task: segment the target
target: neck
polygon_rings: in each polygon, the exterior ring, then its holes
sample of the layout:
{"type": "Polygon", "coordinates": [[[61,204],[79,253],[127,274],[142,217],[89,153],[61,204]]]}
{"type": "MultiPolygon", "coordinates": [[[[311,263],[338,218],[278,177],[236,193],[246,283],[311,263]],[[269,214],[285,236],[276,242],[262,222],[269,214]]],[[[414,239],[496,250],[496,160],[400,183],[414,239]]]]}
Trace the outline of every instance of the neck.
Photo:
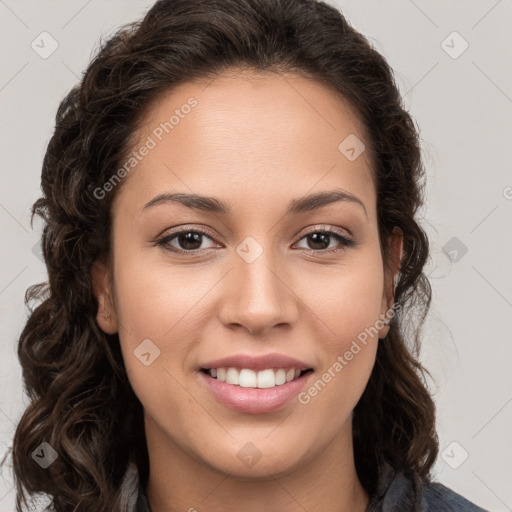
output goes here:
{"type": "Polygon", "coordinates": [[[269,471],[268,476],[257,479],[238,478],[233,474],[227,474],[193,457],[176,444],[150,419],[146,418],[146,435],[150,464],[150,471],[146,494],[152,512],[167,512],[207,510],[211,512],[258,512],[265,510],[288,512],[303,510],[310,512],[330,511],[343,512],[365,512],[370,498],[359,481],[355,468],[352,444],[352,432],[350,418],[342,431],[310,461],[299,462],[285,474],[273,474],[269,471]]]}

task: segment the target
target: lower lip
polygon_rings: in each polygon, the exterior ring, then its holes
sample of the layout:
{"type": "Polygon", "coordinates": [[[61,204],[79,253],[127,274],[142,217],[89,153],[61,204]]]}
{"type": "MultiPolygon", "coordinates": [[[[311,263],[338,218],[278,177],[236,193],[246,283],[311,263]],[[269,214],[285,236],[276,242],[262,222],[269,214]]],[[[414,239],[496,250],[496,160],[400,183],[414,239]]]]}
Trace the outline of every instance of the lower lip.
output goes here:
{"type": "Polygon", "coordinates": [[[308,372],[296,379],[287,383],[270,388],[248,388],[230,384],[224,382],[212,377],[204,372],[200,371],[200,376],[218,401],[229,408],[245,413],[258,414],[272,412],[281,408],[292,400],[304,387],[309,378],[313,372],[308,372]]]}

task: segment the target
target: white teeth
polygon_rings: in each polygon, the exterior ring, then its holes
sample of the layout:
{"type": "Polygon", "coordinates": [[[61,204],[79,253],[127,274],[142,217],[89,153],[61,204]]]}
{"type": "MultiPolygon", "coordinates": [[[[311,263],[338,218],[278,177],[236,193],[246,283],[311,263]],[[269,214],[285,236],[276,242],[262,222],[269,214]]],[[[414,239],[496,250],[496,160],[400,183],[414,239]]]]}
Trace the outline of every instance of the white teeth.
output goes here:
{"type": "Polygon", "coordinates": [[[235,368],[228,368],[226,372],[226,377],[225,381],[229,384],[239,385],[244,386],[244,384],[241,384],[239,380],[239,373],[237,369],[235,368]]]}
{"type": "Polygon", "coordinates": [[[250,388],[269,388],[281,385],[296,379],[300,376],[301,370],[293,368],[286,370],[282,368],[276,369],[267,369],[256,372],[250,369],[239,369],[232,367],[227,368],[214,368],[209,370],[209,373],[212,377],[230,384],[250,388]]]}
{"type": "MultiPolygon", "coordinates": [[[[239,373],[239,382],[231,382],[225,381],[231,384],[238,384],[242,387],[253,387],[251,388],[257,387],[257,374],[253,370],[247,369],[242,369],[239,373]]],[[[234,368],[229,369],[238,374],[238,370],[234,368]]]]}
{"type": "Polygon", "coordinates": [[[276,385],[280,385],[286,383],[286,372],[285,370],[281,368],[282,369],[278,369],[275,374],[275,381],[276,385]]]}
{"type": "Polygon", "coordinates": [[[270,388],[276,386],[276,379],[274,371],[272,369],[269,369],[258,372],[257,377],[257,388],[270,388]]]}

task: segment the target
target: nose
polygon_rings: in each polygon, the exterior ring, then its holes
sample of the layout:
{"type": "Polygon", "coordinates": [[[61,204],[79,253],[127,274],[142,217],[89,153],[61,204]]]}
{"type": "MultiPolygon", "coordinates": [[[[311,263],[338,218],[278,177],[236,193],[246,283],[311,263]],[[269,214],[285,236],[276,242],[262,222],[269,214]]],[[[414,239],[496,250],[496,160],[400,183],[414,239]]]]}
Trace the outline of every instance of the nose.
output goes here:
{"type": "Polygon", "coordinates": [[[274,326],[289,327],[297,322],[299,315],[299,298],[293,291],[290,275],[282,264],[272,254],[270,250],[264,250],[254,261],[246,260],[235,252],[233,260],[233,267],[224,281],[224,290],[219,314],[221,322],[228,328],[243,327],[252,335],[267,334],[274,326]]]}

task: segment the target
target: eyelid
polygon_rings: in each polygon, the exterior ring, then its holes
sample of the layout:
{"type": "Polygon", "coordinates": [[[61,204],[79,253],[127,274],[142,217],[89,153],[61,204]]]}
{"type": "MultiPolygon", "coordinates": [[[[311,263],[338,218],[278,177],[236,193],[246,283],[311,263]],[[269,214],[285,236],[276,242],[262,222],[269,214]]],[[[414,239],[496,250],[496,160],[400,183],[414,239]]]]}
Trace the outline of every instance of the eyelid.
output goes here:
{"type": "Polygon", "coordinates": [[[216,239],[218,235],[214,233],[211,229],[205,226],[191,225],[180,225],[170,229],[171,230],[165,230],[162,234],[157,236],[155,240],[157,241],[174,236],[181,234],[183,232],[197,232],[206,235],[213,240],[217,240],[216,239]]]}
{"type": "MultiPolygon", "coordinates": [[[[310,249],[302,249],[308,252],[322,254],[342,251],[354,247],[358,244],[350,231],[330,225],[322,224],[309,227],[298,236],[297,243],[310,234],[321,232],[332,233],[338,237],[338,241],[342,247],[318,250],[310,249]]],[[[213,234],[211,230],[205,226],[198,227],[193,225],[182,225],[174,228],[170,231],[158,236],[154,244],[159,245],[170,252],[178,254],[183,254],[196,255],[212,249],[212,248],[189,250],[180,249],[178,248],[166,249],[167,241],[172,239],[185,232],[194,232],[210,238],[213,242],[217,243],[216,239],[217,235],[213,234]]]]}
{"type": "Polygon", "coordinates": [[[186,254],[191,256],[203,253],[206,251],[210,251],[214,247],[210,248],[191,250],[187,250],[174,247],[168,248],[172,239],[183,233],[192,232],[198,233],[211,239],[215,244],[217,235],[213,234],[211,230],[205,226],[197,227],[197,225],[179,225],[169,231],[164,231],[164,233],[157,236],[151,245],[158,246],[169,252],[177,255],[186,254]]]}
{"type": "Polygon", "coordinates": [[[330,232],[331,231],[343,237],[352,241],[355,241],[353,235],[348,229],[340,228],[336,226],[325,224],[318,224],[307,228],[306,227],[307,231],[301,232],[303,234],[299,237],[302,238],[307,235],[315,232],[322,231],[330,232]]]}
{"type": "Polygon", "coordinates": [[[321,224],[323,225],[316,225],[309,228],[298,237],[298,242],[299,242],[310,234],[321,232],[329,234],[336,239],[338,243],[338,247],[324,249],[320,250],[308,249],[301,249],[310,254],[324,256],[341,253],[358,246],[359,244],[350,231],[331,225],[321,224]]]}
{"type": "MultiPolygon", "coordinates": [[[[198,227],[197,225],[179,225],[168,232],[164,231],[162,235],[157,236],[157,239],[180,233],[183,231],[188,230],[196,232],[205,232],[211,239],[215,240],[217,236],[210,228],[203,226],[198,227]]],[[[306,228],[307,230],[302,233],[301,238],[313,232],[320,231],[333,231],[346,238],[353,239],[352,233],[347,229],[325,224],[319,224],[306,228]]],[[[294,236],[299,236],[298,234],[294,236]]]]}

